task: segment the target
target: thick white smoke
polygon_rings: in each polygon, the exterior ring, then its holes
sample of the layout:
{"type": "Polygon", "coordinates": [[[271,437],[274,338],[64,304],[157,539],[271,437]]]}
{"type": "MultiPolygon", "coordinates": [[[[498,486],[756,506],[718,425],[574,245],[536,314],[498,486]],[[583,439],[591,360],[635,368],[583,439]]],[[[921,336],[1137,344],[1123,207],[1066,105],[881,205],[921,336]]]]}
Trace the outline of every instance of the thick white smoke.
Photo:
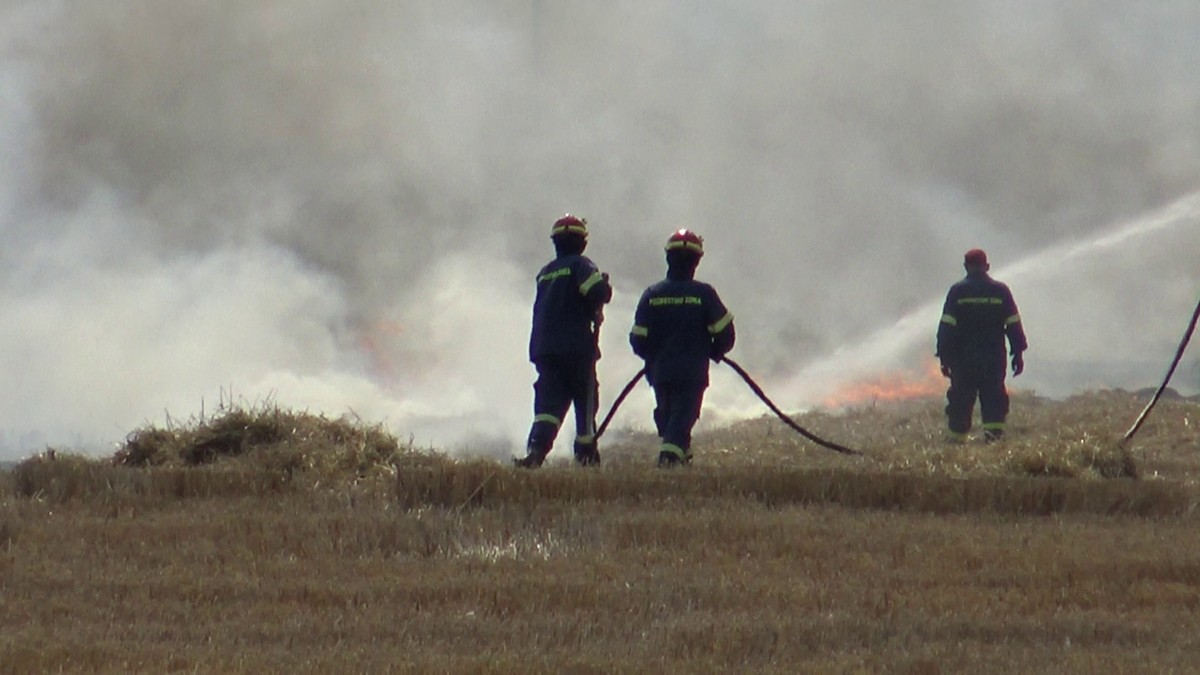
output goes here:
{"type": "MultiPolygon", "coordinates": [[[[1200,190],[1199,8],[1192,3],[1012,2],[684,2],[552,3],[538,0],[415,2],[304,0],[205,2],[0,0],[0,265],[0,375],[11,391],[0,411],[0,458],[17,456],[51,442],[103,450],[143,422],[192,415],[225,395],[381,421],[419,443],[500,456],[520,446],[529,420],[533,372],[525,357],[533,274],[550,255],[548,225],[565,210],[592,222],[591,255],[617,284],[603,339],[602,404],[639,368],[624,340],[636,295],[663,273],[661,245],[672,229],[689,226],[707,237],[701,277],[715,284],[738,318],[738,358],[786,408],[807,405],[832,388],[878,369],[905,369],[931,348],[939,298],[959,274],[962,251],[983,245],[1021,304],[1032,343],[1026,385],[1056,395],[1087,387],[1152,385],[1170,358],[1200,287],[1200,218],[1191,211],[1156,229],[1137,225],[1200,190]],[[1115,246],[1095,243],[1124,229],[1140,231],[1115,246]]],[[[718,370],[706,420],[759,411],[737,380],[718,370]]],[[[647,426],[649,398],[640,390],[620,420],[647,426]]],[[[1194,354],[1177,375],[1181,389],[1200,389],[1194,354]]]]}

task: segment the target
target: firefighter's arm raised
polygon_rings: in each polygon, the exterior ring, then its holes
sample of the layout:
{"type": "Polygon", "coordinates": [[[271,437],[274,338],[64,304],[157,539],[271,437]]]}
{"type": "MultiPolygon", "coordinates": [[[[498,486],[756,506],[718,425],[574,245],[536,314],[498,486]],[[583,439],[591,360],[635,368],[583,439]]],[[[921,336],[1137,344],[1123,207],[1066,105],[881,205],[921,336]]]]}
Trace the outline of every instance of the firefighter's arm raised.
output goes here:
{"type": "Polygon", "coordinates": [[[579,291],[585,298],[594,311],[601,311],[603,306],[610,301],[613,293],[608,274],[600,272],[589,260],[589,264],[581,265],[579,273],[582,279],[579,284],[579,291]]]}

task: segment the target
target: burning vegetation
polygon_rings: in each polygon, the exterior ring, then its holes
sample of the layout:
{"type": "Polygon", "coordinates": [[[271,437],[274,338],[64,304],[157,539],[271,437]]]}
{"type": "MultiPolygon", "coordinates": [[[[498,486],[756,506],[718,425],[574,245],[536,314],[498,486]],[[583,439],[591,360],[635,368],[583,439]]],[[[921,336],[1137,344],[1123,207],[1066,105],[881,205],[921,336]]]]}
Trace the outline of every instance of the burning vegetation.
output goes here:
{"type": "Polygon", "coordinates": [[[947,382],[934,359],[928,358],[918,370],[899,370],[867,378],[842,386],[822,401],[823,407],[831,409],[838,409],[869,404],[905,401],[941,395],[946,390],[947,382]]]}

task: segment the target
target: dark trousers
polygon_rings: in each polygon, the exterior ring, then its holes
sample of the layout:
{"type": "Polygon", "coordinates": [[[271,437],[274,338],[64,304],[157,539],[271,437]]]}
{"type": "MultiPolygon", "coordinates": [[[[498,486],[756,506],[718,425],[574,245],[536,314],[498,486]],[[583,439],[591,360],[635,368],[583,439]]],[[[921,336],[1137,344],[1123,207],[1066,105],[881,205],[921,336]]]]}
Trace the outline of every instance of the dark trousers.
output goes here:
{"type": "Polygon", "coordinates": [[[703,383],[659,383],[654,385],[656,404],[654,419],[658,434],[662,440],[663,451],[684,456],[690,455],[690,446],[692,429],[700,416],[705,388],[703,383]]]}
{"type": "Polygon", "coordinates": [[[535,361],[538,377],[534,385],[534,419],[527,442],[527,450],[543,456],[550,452],[569,407],[574,406],[577,440],[590,443],[595,429],[595,411],[598,398],[598,385],[595,375],[595,360],[586,356],[550,356],[535,361]]]}
{"type": "Polygon", "coordinates": [[[947,392],[946,412],[949,430],[956,434],[966,434],[971,429],[974,406],[977,396],[979,400],[983,427],[987,437],[998,437],[1003,434],[1010,401],[1005,385],[1006,363],[1002,360],[997,363],[985,364],[962,364],[952,368],[951,384],[947,392]]]}

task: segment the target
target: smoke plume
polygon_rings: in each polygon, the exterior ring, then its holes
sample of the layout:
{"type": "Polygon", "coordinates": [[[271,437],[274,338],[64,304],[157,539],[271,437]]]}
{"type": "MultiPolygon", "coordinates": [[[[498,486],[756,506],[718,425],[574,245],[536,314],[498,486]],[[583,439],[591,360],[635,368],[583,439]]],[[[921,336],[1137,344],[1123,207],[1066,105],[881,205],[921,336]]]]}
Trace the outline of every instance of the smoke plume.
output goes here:
{"type": "MultiPolygon", "coordinates": [[[[142,423],[187,416],[232,397],[379,421],[422,445],[501,456],[520,449],[531,412],[533,370],[525,359],[534,272],[551,256],[549,225],[566,210],[588,217],[593,232],[588,254],[613,277],[617,294],[605,324],[602,405],[639,366],[624,341],[637,295],[663,275],[662,244],[672,230],[688,226],[707,239],[699,277],[714,284],[738,318],[738,358],[786,408],[812,405],[839,384],[883,370],[919,369],[931,350],[944,289],[960,276],[963,250],[984,246],[1021,306],[1032,347],[1019,385],[1058,395],[1087,388],[1155,385],[1174,350],[1200,289],[1200,79],[1200,7],[1188,2],[1019,1],[681,2],[554,3],[536,0],[424,2],[336,1],[0,0],[0,265],[0,375],[11,391],[0,411],[0,459],[58,442],[104,450],[142,423]]],[[[761,413],[736,379],[717,371],[705,420],[761,413]]],[[[649,394],[641,389],[620,415],[625,424],[649,426],[649,394]]],[[[1200,366],[1191,354],[1177,375],[1180,389],[1200,390],[1200,366]]]]}

